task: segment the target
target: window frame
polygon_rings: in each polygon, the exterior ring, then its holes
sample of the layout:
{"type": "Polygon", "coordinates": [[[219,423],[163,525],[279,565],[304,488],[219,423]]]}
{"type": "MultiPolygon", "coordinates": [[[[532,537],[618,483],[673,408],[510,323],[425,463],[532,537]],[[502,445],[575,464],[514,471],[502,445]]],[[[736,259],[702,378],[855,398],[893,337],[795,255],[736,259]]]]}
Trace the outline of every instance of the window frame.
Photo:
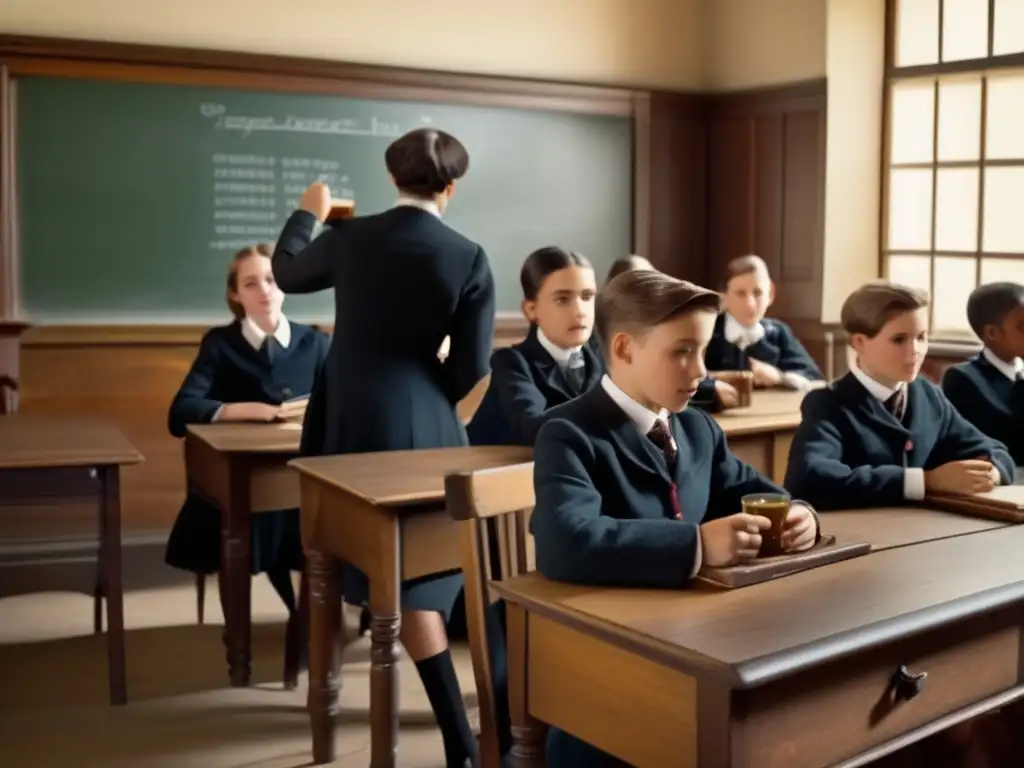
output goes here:
{"type": "MultiPolygon", "coordinates": [[[[983,261],[995,259],[1018,261],[1024,266],[1024,253],[984,251],[985,195],[985,173],[988,168],[1008,167],[1024,169],[1024,157],[1008,159],[988,159],[986,153],[989,77],[1018,71],[1024,75],[1024,52],[993,56],[996,0],[987,0],[988,11],[986,57],[942,62],[944,15],[945,0],[938,0],[938,63],[896,66],[899,0],[886,0],[885,27],[880,216],[878,269],[880,275],[887,276],[890,256],[928,257],[930,277],[929,292],[931,296],[930,327],[934,327],[935,309],[935,262],[938,257],[969,258],[974,260],[976,284],[981,284],[983,261]],[[975,251],[943,251],[935,249],[938,171],[957,168],[978,169],[978,200],[976,246],[975,251]],[[939,92],[944,79],[972,75],[979,77],[981,82],[979,126],[980,127],[978,160],[939,160],[939,92]],[[897,169],[919,169],[932,171],[930,249],[888,248],[891,172],[897,169]],[[933,92],[932,137],[932,157],[930,162],[892,162],[893,118],[893,92],[899,85],[932,80],[933,92]]],[[[953,350],[968,347],[976,349],[981,345],[973,333],[944,330],[931,336],[936,345],[953,350]]]]}

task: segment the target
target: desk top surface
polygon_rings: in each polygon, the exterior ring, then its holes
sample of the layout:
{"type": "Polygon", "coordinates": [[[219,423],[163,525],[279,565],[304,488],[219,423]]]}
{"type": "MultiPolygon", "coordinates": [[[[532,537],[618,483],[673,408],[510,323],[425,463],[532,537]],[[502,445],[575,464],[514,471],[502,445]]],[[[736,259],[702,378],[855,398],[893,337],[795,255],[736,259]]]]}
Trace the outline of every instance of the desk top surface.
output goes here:
{"type": "Polygon", "coordinates": [[[449,473],[466,472],[505,466],[532,461],[532,449],[525,447],[479,446],[325,456],[296,459],[288,463],[301,473],[352,494],[374,505],[399,506],[439,501],[444,498],[444,476],[449,473]]]}
{"type": "Polygon", "coordinates": [[[752,395],[751,406],[731,409],[713,415],[727,436],[739,436],[783,429],[795,429],[801,421],[800,406],[806,393],[786,390],[757,390],[752,395]]]}
{"type": "Polygon", "coordinates": [[[196,424],[187,426],[188,435],[200,440],[219,452],[232,453],[252,453],[256,454],[279,453],[298,454],[301,434],[301,425],[294,423],[257,423],[235,422],[233,423],[196,424]]]}
{"type": "Polygon", "coordinates": [[[678,590],[643,590],[570,585],[549,581],[535,572],[494,585],[503,598],[666,663],[723,677],[736,687],[752,687],[862,651],[993,608],[1024,601],[1024,526],[1011,526],[878,552],[729,592],[701,586],[678,590]]]}
{"type": "Polygon", "coordinates": [[[836,536],[839,542],[867,542],[871,544],[874,552],[921,543],[929,541],[1005,527],[1011,524],[1003,521],[952,513],[924,507],[893,507],[872,509],[825,512],[819,513],[822,531],[836,536]]]}
{"type": "Polygon", "coordinates": [[[105,420],[89,417],[59,416],[10,415],[0,418],[0,469],[32,469],[85,466],[130,465],[143,462],[143,456],[116,426],[105,420]]]}

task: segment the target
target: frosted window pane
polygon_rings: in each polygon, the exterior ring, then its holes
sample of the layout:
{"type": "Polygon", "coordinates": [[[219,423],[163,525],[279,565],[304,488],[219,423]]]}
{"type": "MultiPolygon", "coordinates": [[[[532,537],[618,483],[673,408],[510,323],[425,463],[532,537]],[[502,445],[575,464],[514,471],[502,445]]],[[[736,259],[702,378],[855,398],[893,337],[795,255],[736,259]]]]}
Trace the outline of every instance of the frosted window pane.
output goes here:
{"type": "Polygon", "coordinates": [[[942,61],[952,61],[985,58],[988,54],[988,0],[944,0],[943,11],[942,61]]]}
{"type": "Polygon", "coordinates": [[[888,223],[888,250],[931,250],[932,179],[933,172],[929,169],[895,169],[890,174],[888,223]]]}
{"type": "Polygon", "coordinates": [[[981,83],[980,79],[943,81],[939,85],[938,146],[938,160],[943,161],[977,160],[980,156],[981,122],[981,83]]]}
{"type": "Polygon", "coordinates": [[[983,250],[990,252],[1024,253],[1024,216],[1022,216],[1022,201],[1024,201],[1024,167],[993,168],[989,166],[985,173],[983,244],[983,250]]]}
{"type": "Polygon", "coordinates": [[[970,326],[967,320],[966,309],[967,299],[976,286],[976,276],[977,264],[974,258],[952,258],[936,257],[934,267],[934,293],[932,297],[932,331],[970,332],[970,326]]]}
{"type": "Polygon", "coordinates": [[[1024,259],[1008,259],[984,258],[981,265],[981,283],[1002,282],[1013,282],[1024,284],[1024,259]]]}
{"type": "Polygon", "coordinates": [[[937,173],[935,236],[935,251],[965,251],[976,252],[978,247],[977,237],[979,192],[979,171],[975,168],[940,169],[937,173]]]}
{"type": "Polygon", "coordinates": [[[988,81],[986,138],[986,159],[1024,159],[1024,73],[1005,76],[989,76],[988,81]]]}
{"type": "Polygon", "coordinates": [[[939,19],[938,0],[897,0],[896,37],[896,49],[895,54],[896,66],[906,66],[937,63],[939,59],[939,19]]]}
{"type": "Polygon", "coordinates": [[[935,96],[934,81],[927,81],[894,86],[892,90],[891,107],[891,141],[890,162],[901,163],[933,162],[933,143],[935,96]]]}
{"type": "Polygon", "coordinates": [[[995,0],[993,50],[993,56],[1024,52],[1024,0],[995,0]]]}
{"type": "Polygon", "coordinates": [[[930,256],[906,255],[889,255],[886,278],[890,281],[919,289],[931,293],[931,260],[930,256]]]}

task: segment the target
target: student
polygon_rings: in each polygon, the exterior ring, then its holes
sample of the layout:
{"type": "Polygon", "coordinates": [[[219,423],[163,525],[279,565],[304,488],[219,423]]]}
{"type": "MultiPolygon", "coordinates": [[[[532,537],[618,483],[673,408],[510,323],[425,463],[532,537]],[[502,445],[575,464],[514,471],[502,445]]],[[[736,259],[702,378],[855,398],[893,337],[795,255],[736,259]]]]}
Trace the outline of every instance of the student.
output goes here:
{"type": "Polygon", "coordinates": [[[732,260],[727,266],[725,289],[723,295],[724,312],[718,318],[705,360],[710,371],[752,370],[756,387],[783,387],[800,390],[810,389],[811,382],[823,380],[823,376],[810,356],[788,326],[784,322],[764,317],[774,300],[775,288],[764,260],[754,254],[732,260]]]}
{"type": "MultiPolygon", "coordinates": [[[[188,424],[237,421],[268,422],[276,420],[283,401],[311,393],[316,375],[325,358],[329,342],[326,335],[306,325],[290,322],[282,313],[283,295],[272,275],[269,243],[241,249],[233,258],[228,271],[226,297],[235,321],[228,325],[211,328],[202,339],[197,356],[171,404],[167,421],[171,435],[184,438],[188,424]]],[[[265,572],[290,612],[296,609],[290,571],[300,571],[305,567],[296,508],[251,516],[252,573],[265,572]]],[[[165,555],[168,565],[201,574],[218,572],[220,565],[220,511],[195,493],[189,493],[171,532],[165,555]]]]}
{"type": "Polygon", "coordinates": [[[948,368],[942,380],[943,391],[961,415],[988,436],[1004,443],[1017,467],[1024,467],[1024,353],[1024,285],[1010,282],[998,282],[980,286],[971,293],[967,305],[967,314],[971,327],[985,346],[972,360],[948,368]]]}
{"type": "MultiPolygon", "coordinates": [[[[325,219],[332,205],[329,188],[317,182],[310,186],[282,230],[273,258],[274,274],[285,293],[308,293],[333,288],[336,307],[335,331],[323,372],[307,409],[302,450],[306,455],[337,454],[461,446],[468,441],[455,407],[488,372],[495,316],[493,275],[484,249],[445,224],[442,217],[469,165],[468,152],[454,136],[431,128],[419,128],[395,140],[385,152],[385,165],[399,193],[395,206],[379,214],[333,221],[313,240],[314,227],[325,219]],[[437,354],[445,337],[450,337],[449,353],[443,363],[437,354]]],[[[476,740],[469,723],[448,644],[444,622],[462,585],[461,573],[455,572],[401,584],[401,641],[416,666],[442,733],[447,765],[460,767],[477,759],[476,740]]],[[[345,602],[366,605],[369,587],[365,574],[352,565],[344,566],[345,602]]]]}
{"type": "Polygon", "coordinates": [[[627,271],[638,269],[652,270],[656,269],[649,260],[639,255],[634,254],[629,256],[617,259],[610,268],[606,278],[605,285],[619,275],[627,271]]]}
{"type": "MultiPolygon", "coordinates": [[[[658,272],[631,270],[601,289],[596,314],[608,372],[593,390],[552,411],[536,440],[534,458],[535,508],[531,518],[538,572],[551,579],[586,584],[643,587],[684,587],[703,565],[724,566],[754,559],[762,542],[760,532],[770,527],[768,519],[740,512],[744,494],[783,491],[733,455],[718,424],[704,411],[686,408],[705,374],[703,355],[712,332],[720,300],[716,293],[658,272]]],[[[548,765],[562,767],[619,765],[615,759],[553,728],[548,742],[548,765]]],[[[819,536],[816,516],[808,506],[794,502],[783,539],[789,552],[811,548],[819,536]]]]}
{"type": "Polygon", "coordinates": [[[920,501],[930,491],[968,494],[982,492],[1012,481],[1013,463],[1002,444],[985,436],[955,410],[939,388],[918,375],[928,349],[928,298],[915,289],[880,280],[862,286],[847,298],[841,310],[841,322],[856,355],[850,372],[826,388],[808,393],[802,404],[802,418],[791,448],[785,483],[787,489],[821,509],[859,508],[897,505],[906,501],[920,501]]]}
{"type": "Polygon", "coordinates": [[[596,287],[594,270],[587,259],[576,253],[552,245],[531,253],[522,266],[520,280],[524,296],[522,310],[531,326],[524,342],[495,351],[491,357],[491,376],[488,390],[467,429],[471,445],[532,445],[549,409],[572,399],[595,385],[603,373],[603,362],[588,343],[593,330],[596,287]]]}

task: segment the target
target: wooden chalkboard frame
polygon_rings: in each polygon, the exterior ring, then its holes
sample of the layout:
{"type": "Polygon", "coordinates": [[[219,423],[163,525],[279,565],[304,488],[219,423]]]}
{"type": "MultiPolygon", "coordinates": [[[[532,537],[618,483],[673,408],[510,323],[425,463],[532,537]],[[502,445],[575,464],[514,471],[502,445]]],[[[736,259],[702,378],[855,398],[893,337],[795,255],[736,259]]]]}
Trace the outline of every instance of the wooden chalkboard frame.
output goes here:
{"type": "MultiPolygon", "coordinates": [[[[0,318],[18,318],[18,265],[17,202],[14,185],[17,139],[14,132],[17,78],[31,75],[150,83],[196,85],[380,99],[431,101],[453,104],[553,110],[631,118],[635,137],[632,199],[633,251],[649,255],[657,266],[673,272],[684,258],[679,248],[689,236],[668,222],[689,202],[677,169],[651,167],[655,148],[697,143],[688,135],[678,138],[665,132],[678,128],[681,119],[702,119],[706,102],[703,96],[547,81],[407,69],[265,55],[115,43],[0,35],[0,318]],[[670,191],[654,200],[653,189],[670,191]],[[666,174],[670,183],[657,179],[658,172],[666,174]]],[[[168,344],[195,343],[203,329],[197,326],[91,326],[48,326],[29,330],[32,344],[136,343],[142,340],[168,344]]],[[[501,325],[521,325],[520,321],[507,321],[501,325]]],[[[703,217],[702,207],[691,215],[703,217]]]]}

